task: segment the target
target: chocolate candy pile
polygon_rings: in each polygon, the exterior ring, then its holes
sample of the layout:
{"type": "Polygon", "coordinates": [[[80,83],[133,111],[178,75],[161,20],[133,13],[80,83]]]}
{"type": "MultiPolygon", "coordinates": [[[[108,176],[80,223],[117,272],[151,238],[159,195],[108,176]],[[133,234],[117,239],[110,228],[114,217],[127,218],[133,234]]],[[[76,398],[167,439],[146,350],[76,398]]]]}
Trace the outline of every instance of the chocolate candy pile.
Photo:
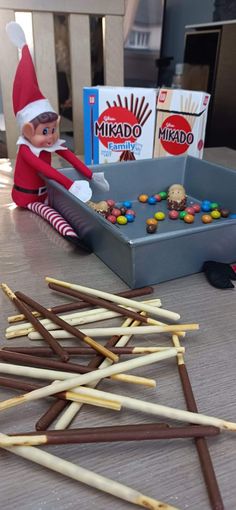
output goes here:
{"type": "Polygon", "coordinates": [[[135,220],[136,213],[132,208],[132,203],[129,201],[125,201],[119,206],[111,199],[106,200],[108,201],[103,201],[96,204],[92,202],[90,202],[87,204],[99,213],[103,215],[108,221],[114,224],[118,223],[120,225],[124,225],[131,222],[135,220]]]}

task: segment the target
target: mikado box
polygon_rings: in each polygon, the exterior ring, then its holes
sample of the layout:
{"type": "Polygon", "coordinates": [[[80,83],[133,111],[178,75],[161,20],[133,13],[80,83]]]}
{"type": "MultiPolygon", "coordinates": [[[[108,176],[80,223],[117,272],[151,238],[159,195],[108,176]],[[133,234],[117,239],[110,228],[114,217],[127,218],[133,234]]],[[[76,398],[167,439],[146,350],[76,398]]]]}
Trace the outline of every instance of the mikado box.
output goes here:
{"type": "Polygon", "coordinates": [[[177,89],[163,89],[159,90],[157,105],[156,128],[154,150],[154,157],[176,156],[183,155],[190,155],[195,157],[202,158],[203,154],[208,108],[210,98],[209,94],[205,92],[177,89]]]}
{"type": "MultiPolygon", "coordinates": [[[[236,219],[222,218],[214,220],[209,224],[204,224],[201,219],[202,213],[196,213],[194,223],[188,224],[180,219],[174,221],[168,218],[167,200],[163,200],[153,205],[139,202],[138,197],[142,192],[152,196],[155,192],[165,191],[174,183],[182,184],[186,191],[188,204],[201,202],[206,199],[219,203],[221,207],[228,208],[232,213],[236,213],[235,191],[236,187],[236,171],[192,157],[180,157],[162,158],[94,166],[93,171],[103,171],[110,184],[109,192],[101,192],[93,187],[93,202],[112,198],[118,205],[127,200],[132,201],[132,207],[136,213],[135,221],[126,225],[112,224],[100,214],[75,197],[59,184],[52,180],[48,180],[49,203],[65,217],[78,233],[81,240],[109,267],[132,288],[136,288],[161,282],[201,271],[203,263],[207,260],[215,260],[221,262],[234,262],[236,253],[236,219]],[[163,221],[159,221],[157,231],[152,234],[146,233],[146,220],[154,215],[156,211],[163,211],[167,217],[163,221]]],[[[74,180],[79,179],[78,173],[72,167],[60,171],[74,180]]],[[[78,264],[78,279],[80,269],[78,264]]]]}
{"type": "Polygon", "coordinates": [[[154,134],[156,115],[156,106],[157,90],[149,88],[140,88],[98,86],[94,87],[85,87],[83,91],[84,133],[84,158],[86,164],[101,164],[121,161],[147,159],[153,157],[154,134]]]}

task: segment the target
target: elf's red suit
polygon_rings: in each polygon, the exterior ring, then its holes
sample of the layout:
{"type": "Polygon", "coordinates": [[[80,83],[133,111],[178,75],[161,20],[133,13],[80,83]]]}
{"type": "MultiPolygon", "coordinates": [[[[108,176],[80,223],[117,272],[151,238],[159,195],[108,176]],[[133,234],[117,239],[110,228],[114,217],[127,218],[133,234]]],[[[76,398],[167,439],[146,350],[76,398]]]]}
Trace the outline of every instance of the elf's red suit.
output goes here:
{"type": "Polygon", "coordinates": [[[13,107],[17,122],[20,128],[21,134],[17,142],[19,148],[15,168],[12,197],[16,205],[27,208],[48,221],[60,233],[69,240],[79,243],[77,234],[74,230],[59,213],[45,204],[47,193],[44,176],[61,184],[75,196],[86,203],[91,197],[92,191],[88,183],[92,180],[95,186],[104,191],[108,191],[109,186],[102,172],[94,173],[68,149],[63,145],[64,141],[58,139],[58,131],[59,119],[57,114],[49,102],[40,91],[34,66],[25,38],[25,34],[19,24],[10,21],[6,29],[10,39],[21,51],[21,58],[16,71],[13,87],[13,107]],[[51,166],[51,153],[56,153],[73,166],[86,180],[73,181],[51,166]]]}
{"type": "MultiPolygon", "coordinates": [[[[32,151],[28,145],[21,144],[18,152],[14,176],[14,186],[12,192],[13,201],[20,207],[27,207],[28,203],[39,202],[44,202],[47,196],[47,192],[44,181],[40,174],[48,178],[52,179],[61,184],[68,190],[74,182],[51,166],[51,153],[43,149],[37,157],[32,151]]],[[[92,171],[78,159],[70,150],[66,148],[62,150],[55,150],[56,153],[67,161],[77,170],[87,178],[92,179],[92,171]]]]}

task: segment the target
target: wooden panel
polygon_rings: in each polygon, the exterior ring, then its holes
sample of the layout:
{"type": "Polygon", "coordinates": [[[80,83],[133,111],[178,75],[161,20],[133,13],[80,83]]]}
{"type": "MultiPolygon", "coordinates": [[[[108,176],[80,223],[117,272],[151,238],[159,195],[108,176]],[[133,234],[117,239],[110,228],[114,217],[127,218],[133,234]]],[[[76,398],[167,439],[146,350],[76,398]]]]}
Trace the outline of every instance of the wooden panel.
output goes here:
{"type": "Polygon", "coordinates": [[[19,132],[13,111],[12,100],[12,92],[14,77],[18,62],[18,54],[17,50],[9,40],[5,30],[5,27],[7,23],[14,20],[14,11],[0,11],[0,38],[3,43],[0,46],[0,72],[3,106],[3,110],[6,127],[6,137],[8,152],[8,157],[13,158],[16,156],[16,141],[19,135],[19,132]]]}
{"type": "Polygon", "coordinates": [[[81,154],[84,152],[83,133],[83,86],[91,86],[91,62],[90,37],[89,16],[85,15],[69,15],[69,22],[70,45],[71,61],[72,89],[73,120],[75,153],[81,154]]]}
{"type": "Polygon", "coordinates": [[[53,14],[47,13],[32,13],[33,32],[34,44],[35,66],[40,89],[45,96],[50,102],[55,110],[58,112],[58,99],[57,82],[56,65],[55,52],[54,29],[53,14]]]}
{"type": "Polygon", "coordinates": [[[104,14],[124,15],[124,0],[85,0],[55,0],[50,2],[47,0],[20,0],[0,0],[0,9],[10,9],[18,11],[38,11],[71,13],[92,14],[104,14]]]}
{"type": "Polygon", "coordinates": [[[123,37],[123,16],[106,16],[104,20],[104,80],[106,85],[123,86],[124,82],[124,60],[123,37]]]}

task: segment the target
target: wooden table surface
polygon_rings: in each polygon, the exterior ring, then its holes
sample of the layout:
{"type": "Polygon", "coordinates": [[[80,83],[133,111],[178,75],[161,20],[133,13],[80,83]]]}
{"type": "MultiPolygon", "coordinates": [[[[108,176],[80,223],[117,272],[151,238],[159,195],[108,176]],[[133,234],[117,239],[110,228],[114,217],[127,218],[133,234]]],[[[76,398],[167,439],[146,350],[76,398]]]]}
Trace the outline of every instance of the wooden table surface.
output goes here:
{"type": "MultiPolygon", "coordinates": [[[[154,296],[161,299],[163,307],[180,313],[182,323],[199,323],[200,329],[187,335],[182,343],[186,348],[185,359],[199,411],[206,414],[236,421],[236,391],[235,387],[236,349],[236,290],[221,291],[210,286],[202,273],[154,285],[154,296]]],[[[86,254],[67,243],[45,222],[32,213],[14,207],[10,194],[12,179],[12,169],[8,160],[0,162],[0,198],[1,282],[5,282],[14,290],[20,290],[47,306],[60,304],[69,300],[49,290],[43,278],[49,276],[112,292],[128,289],[125,284],[93,254],[86,254]]],[[[44,449],[58,456],[139,490],[149,496],[168,503],[181,510],[207,510],[211,508],[194,442],[189,438],[157,441],[51,446],[44,449]]],[[[2,449],[0,457],[0,507],[5,510],[62,510],[76,508],[83,510],[96,509],[128,510],[135,507],[131,504],[45,469],[2,449]]],[[[99,388],[182,409],[186,409],[175,359],[132,371],[156,379],[158,385],[153,389],[122,384],[115,381],[103,382],[99,388]]],[[[236,433],[222,432],[220,436],[211,438],[207,441],[226,510],[233,510],[236,506],[236,433]]],[[[102,426],[112,424],[141,423],[154,422],[154,417],[125,409],[118,412],[85,406],[75,420],[72,427],[102,426]]],[[[36,421],[48,407],[50,399],[45,399],[0,412],[0,431],[6,433],[33,430],[36,421]]],[[[2,292],[0,296],[1,318],[1,345],[6,345],[5,332],[8,316],[14,313],[14,308],[2,292]]],[[[222,153],[207,150],[206,158],[230,161],[230,166],[236,168],[236,157],[233,151],[222,153]]],[[[149,336],[131,340],[137,345],[171,344],[167,335],[161,339],[149,336]]],[[[30,345],[27,338],[9,340],[9,345],[30,345]]],[[[1,388],[1,401],[18,393],[1,388]]],[[[89,362],[85,357],[83,363],[89,362]]],[[[156,421],[164,421],[160,417],[156,421]]]]}

